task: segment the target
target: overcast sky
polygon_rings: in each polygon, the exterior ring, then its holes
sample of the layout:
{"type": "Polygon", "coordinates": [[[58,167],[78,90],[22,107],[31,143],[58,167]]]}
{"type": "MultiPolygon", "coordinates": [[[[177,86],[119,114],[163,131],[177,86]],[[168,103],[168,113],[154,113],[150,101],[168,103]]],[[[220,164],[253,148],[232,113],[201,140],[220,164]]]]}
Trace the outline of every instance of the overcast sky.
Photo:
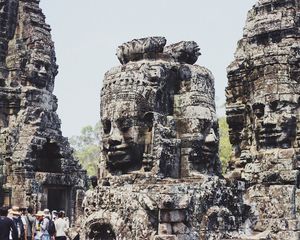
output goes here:
{"type": "Polygon", "coordinates": [[[201,0],[116,0],[41,0],[41,7],[46,17],[47,23],[51,25],[53,38],[55,44],[59,73],[56,78],[54,94],[58,97],[58,113],[62,121],[63,135],[69,137],[79,134],[82,127],[88,125],[94,125],[99,119],[100,90],[104,73],[112,67],[120,64],[115,55],[117,46],[132,39],[150,36],[165,36],[168,44],[184,40],[194,40],[199,44],[202,54],[199,58],[197,64],[207,67],[212,71],[215,77],[216,97],[216,103],[219,115],[224,115],[225,110],[221,107],[225,102],[225,95],[224,90],[227,84],[226,68],[233,59],[237,41],[242,37],[243,29],[248,11],[256,1],[252,0],[211,0],[207,1],[201,0]]]}

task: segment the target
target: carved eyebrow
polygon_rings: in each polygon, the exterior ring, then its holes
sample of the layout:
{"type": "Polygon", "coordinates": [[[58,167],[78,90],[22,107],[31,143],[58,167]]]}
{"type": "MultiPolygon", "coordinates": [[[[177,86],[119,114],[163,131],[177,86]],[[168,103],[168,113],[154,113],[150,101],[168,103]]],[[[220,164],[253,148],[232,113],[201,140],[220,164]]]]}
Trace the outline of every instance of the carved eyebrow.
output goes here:
{"type": "Polygon", "coordinates": [[[254,103],[252,106],[252,108],[260,108],[265,106],[265,104],[261,103],[254,103]]]}
{"type": "Polygon", "coordinates": [[[126,117],[122,117],[116,120],[117,123],[120,124],[118,123],[123,123],[128,121],[133,122],[134,118],[132,117],[124,116],[126,117]]]}
{"type": "Polygon", "coordinates": [[[111,119],[110,119],[106,117],[107,118],[101,118],[102,123],[103,122],[107,121],[111,121],[111,119]]]}

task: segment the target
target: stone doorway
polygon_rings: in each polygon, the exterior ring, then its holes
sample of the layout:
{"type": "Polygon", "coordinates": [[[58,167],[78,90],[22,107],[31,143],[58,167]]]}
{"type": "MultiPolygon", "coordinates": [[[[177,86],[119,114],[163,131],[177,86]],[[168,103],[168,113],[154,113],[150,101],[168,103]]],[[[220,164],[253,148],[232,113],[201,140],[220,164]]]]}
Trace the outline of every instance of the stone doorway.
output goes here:
{"type": "Polygon", "coordinates": [[[115,240],[116,238],[116,236],[112,228],[109,224],[95,223],[90,227],[90,231],[88,235],[88,239],[91,240],[115,240]]]}
{"type": "Polygon", "coordinates": [[[51,212],[52,210],[56,210],[58,211],[63,210],[66,212],[66,216],[70,216],[70,210],[71,202],[70,189],[66,187],[48,186],[45,187],[45,192],[47,196],[47,202],[46,200],[47,206],[44,208],[48,208],[51,212]]]}

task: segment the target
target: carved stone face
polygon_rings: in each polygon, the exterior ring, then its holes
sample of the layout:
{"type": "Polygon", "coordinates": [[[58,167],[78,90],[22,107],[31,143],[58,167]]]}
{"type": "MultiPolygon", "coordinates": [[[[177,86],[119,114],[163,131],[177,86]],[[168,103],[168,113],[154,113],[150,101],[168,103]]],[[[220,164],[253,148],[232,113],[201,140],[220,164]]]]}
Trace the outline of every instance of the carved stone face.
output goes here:
{"type": "Polygon", "coordinates": [[[290,148],[292,145],[296,135],[296,126],[297,122],[296,113],[298,106],[297,102],[282,100],[273,100],[269,102],[257,102],[252,105],[252,110],[254,118],[253,120],[254,130],[256,142],[258,149],[263,148],[273,148],[277,147],[282,148],[290,148]]]}
{"type": "Polygon", "coordinates": [[[219,143],[218,138],[218,134],[216,126],[207,127],[210,128],[209,132],[206,131],[202,131],[202,140],[200,137],[200,141],[195,141],[193,144],[193,149],[191,153],[190,154],[190,161],[192,165],[193,170],[204,174],[206,173],[210,173],[215,172],[215,163],[217,155],[219,143]]]}
{"type": "Polygon", "coordinates": [[[214,111],[208,107],[204,106],[190,106],[186,108],[185,116],[188,116],[188,118],[183,119],[178,123],[180,127],[178,130],[185,140],[183,142],[183,147],[191,149],[189,156],[189,160],[192,172],[196,174],[197,173],[205,174],[212,173],[217,173],[215,164],[217,160],[218,154],[219,139],[218,134],[218,125],[216,121],[216,117],[214,111]]]}
{"type": "Polygon", "coordinates": [[[140,169],[142,164],[143,154],[145,146],[145,134],[147,130],[147,124],[143,119],[144,113],[140,110],[137,102],[133,101],[119,100],[106,104],[102,110],[102,131],[103,149],[106,156],[108,169],[114,172],[128,172],[128,171],[140,169]]]}
{"type": "Polygon", "coordinates": [[[35,86],[39,88],[43,88],[47,86],[47,84],[51,83],[56,74],[57,73],[55,68],[56,64],[52,62],[49,56],[45,54],[38,54],[32,53],[29,61],[26,66],[26,75],[29,82],[35,86]]]}

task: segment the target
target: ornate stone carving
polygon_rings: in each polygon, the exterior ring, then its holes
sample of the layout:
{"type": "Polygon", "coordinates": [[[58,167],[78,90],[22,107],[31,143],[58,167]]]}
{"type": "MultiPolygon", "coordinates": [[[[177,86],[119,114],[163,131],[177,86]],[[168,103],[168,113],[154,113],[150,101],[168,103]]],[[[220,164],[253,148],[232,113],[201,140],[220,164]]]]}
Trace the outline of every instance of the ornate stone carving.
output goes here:
{"type": "Polygon", "coordinates": [[[131,59],[131,61],[119,67],[114,68],[106,73],[101,94],[101,117],[103,129],[103,153],[110,173],[125,173],[136,170],[150,171],[149,167],[143,166],[147,161],[160,177],[179,177],[183,174],[189,176],[192,171],[202,173],[219,174],[217,151],[218,147],[218,129],[215,111],[213,78],[210,72],[202,67],[185,63],[181,64],[177,61],[195,61],[199,55],[199,49],[195,42],[182,42],[166,47],[167,51],[163,52],[166,41],[161,37],[134,40],[118,47],[118,56],[122,59],[131,59]],[[180,171],[180,148],[185,149],[186,173],[180,171]],[[162,160],[155,169],[155,164],[162,157],[175,158],[162,160]],[[139,53],[144,59],[136,58],[139,53]],[[151,158],[153,163],[148,162],[151,158]],[[164,151],[158,146],[163,147],[164,151]]]}
{"type": "Polygon", "coordinates": [[[243,211],[243,206],[238,210],[240,202],[239,193],[233,194],[230,184],[218,177],[221,173],[218,149],[219,138],[214,99],[214,79],[210,71],[203,67],[193,64],[199,55],[199,48],[195,42],[182,42],[165,47],[166,40],[161,37],[151,37],[131,41],[120,46],[117,54],[122,65],[111,69],[105,74],[101,96],[101,113],[103,149],[99,172],[99,185],[87,193],[84,201],[85,215],[83,238],[92,239],[96,236],[109,239],[178,239],[198,239],[206,236],[221,238],[237,229],[243,211]],[[217,233],[219,224],[223,226],[221,231],[217,233]],[[231,202],[231,208],[227,203],[231,202]]]}
{"type": "MultiPolygon", "coordinates": [[[[45,17],[40,9],[38,0],[0,0],[0,7],[1,36],[0,45],[0,143],[0,176],[1,186],[11,192],[11,204],[25,207],[32,205],[35,209],[59,207],[64,208],[69,216],[75,217],[76,196],[86,188],[86,175],[79,164],[72,156],[72,151],[66,138],[63,137],[60,128],[60,120],[56,112],[57,106],[57,98],[53,95],[54,79],[57,73],[57,68],[54,47],[50,33],[50,27],[45,22],[45,17]],[[58,195],[63,199],[52,201],[58,195]]],[[[0,199],[1,206],[4,200],[0,199]]]]}
{"type": "Polygon", "coordinates": [[[298,52],[300,44],[299,37],[299,1],[260,0],[249,12],[243,38],[239,41],[234,61],[228,68],[228,86],[226,90],[227,98],[227,119],[230,129],[230,139],[233,146],[233,152],[229,167],[231,175],[243,180],[250,186],[245,195],[245,200],[253,206],[253,215],[251,229],[253,234],[263,232],[264,239],[299,239],[299,228],[290,226],[290,222],[298,222],[298,213],[291,211],[298,207],[299,165],[298,161],[299,155],[299,99],[300,95],[299,74],[299,56],[298,52]],[[281,228],[279,222],[289,222],[285,228],[281,228]]]}

